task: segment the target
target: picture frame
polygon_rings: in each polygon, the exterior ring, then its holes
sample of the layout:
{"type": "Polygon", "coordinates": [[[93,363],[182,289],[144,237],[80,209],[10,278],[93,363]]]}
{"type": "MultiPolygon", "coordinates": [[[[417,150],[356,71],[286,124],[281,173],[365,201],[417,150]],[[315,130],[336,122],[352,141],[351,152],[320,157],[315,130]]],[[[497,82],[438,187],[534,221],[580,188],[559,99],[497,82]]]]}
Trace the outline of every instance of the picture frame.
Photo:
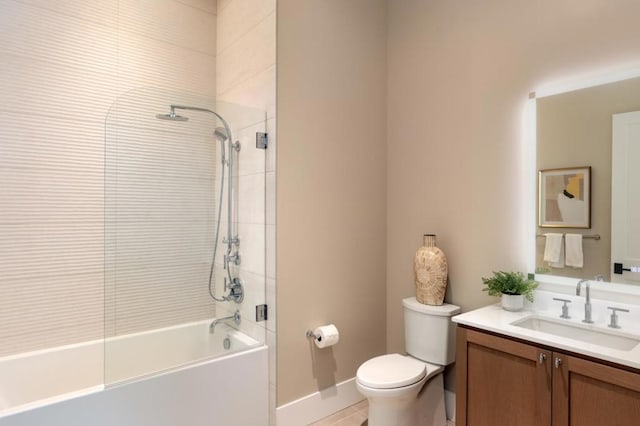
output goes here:
{"type": "Polygon", "coordinates": [[[538,191],[538,227],[575,228],[591,228],[591,166],[578,167],[539,170],[538,191]]]}

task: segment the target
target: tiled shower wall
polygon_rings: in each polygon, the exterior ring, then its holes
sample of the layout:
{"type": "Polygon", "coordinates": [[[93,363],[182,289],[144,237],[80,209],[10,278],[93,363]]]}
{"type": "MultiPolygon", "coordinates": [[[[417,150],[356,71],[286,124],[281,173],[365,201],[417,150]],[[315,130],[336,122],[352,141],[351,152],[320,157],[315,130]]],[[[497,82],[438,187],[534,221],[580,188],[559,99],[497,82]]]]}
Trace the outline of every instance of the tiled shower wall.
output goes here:
{"type": "MultiPolygon", "coordinates": [[[[104,176],[105,118],[110,107],[117,97],[130,90],[150,86],[194,93],[211,98],[216,96],[216,0],[119,0],[97,1],[73,0],[0,0],[0,92],[3,96],[0,117],[0,299],[0,356],[102,337],[104,333],[104,176]]],[[[149,282],[126,300],[144,300],[145,291],[157,294],[155,312],[171,312],[171,317],[163,322],[180,322],[212,316],[213,312],[206,290],[193,293],[194,302],[187,309],[172,307],[174,298],[157,283],[149,282]]],[[[160,325],[145,323],[145,304],[139,304],[137,314],[123,328],[130,331],[160,325]]],[[[223,80],[227,86],[247,83],[225,76],[223,80]]],[[[167,111],[148,111],[153,114],[167,111]]]]}
{"type": "MultiPolygon", "coordinates": [[[[269,376],[271,408],[272,413],[275,406],[275,341],[276,337],[275,320],[276,311],[275,288],[275,212],[276,122],[275,109],[276,77],[276,0],[218,0],[217,69],[217,99],[253,107],[266,111],[265,121],[270,143],[263,163],[254,162],[248,167],[243,166],[243,156],[247,155],[244,147],[240,154],[240,198],[252,191],[251,185],[264,185],[264,204],[254,205],[249,209],[266,209],[262,220],[255,221],[239,219],[238,227],[242,235],[242,229],[252,228],[252,235],[262,234],[265,239],[261,242],[246,241],[246,244],[262,244],[266,249],[266,254],[246,248],[243,240],[240,252],[264,256],[260,265],[264,273],[249,275],[251,279],[266,282],[266,293],[265,298],[269,311],[269,319],[264,323],[257,323],[257,327],[266,329],[266,339],[270,352],[269,376]]],[[[254,317],[253,306],[249,304],[243,308],[248,318],[254,317]]],[[[245,218],[254,216],[252,212],[245,212],[245,218]]],[[[275,416],[271,414],[271,422],[275,422],[275,416]]],[[[256,150],[249,145],[246,150],[256,150]]],[[[218,309],[230,309],[219,305],[218,309]]]]}

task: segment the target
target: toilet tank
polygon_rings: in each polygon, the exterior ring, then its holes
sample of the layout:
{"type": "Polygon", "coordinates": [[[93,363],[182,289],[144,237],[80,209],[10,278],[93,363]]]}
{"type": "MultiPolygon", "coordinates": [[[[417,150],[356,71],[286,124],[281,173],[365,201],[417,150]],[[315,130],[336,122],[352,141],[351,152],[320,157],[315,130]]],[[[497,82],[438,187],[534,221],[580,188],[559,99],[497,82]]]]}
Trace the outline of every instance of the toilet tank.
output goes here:
{"type": "Polygon", "coordinates": [[[446,303],[438,306],[421,304],[413,297],[403,299],[405,336],[405,344],[407,353],[416,358],[430,363],[444,366],[453,363],[455,359],[455,324],[450,320],[452,316],[460,312],[460,307],[446,303]]]}

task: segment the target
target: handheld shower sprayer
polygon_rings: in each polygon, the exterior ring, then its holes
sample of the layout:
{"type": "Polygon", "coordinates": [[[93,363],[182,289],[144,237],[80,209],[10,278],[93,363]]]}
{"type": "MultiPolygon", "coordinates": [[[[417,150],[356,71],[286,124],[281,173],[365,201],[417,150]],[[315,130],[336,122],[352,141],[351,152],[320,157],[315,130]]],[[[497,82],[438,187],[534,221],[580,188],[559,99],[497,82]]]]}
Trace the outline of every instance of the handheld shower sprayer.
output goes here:
{"type": "Polygon", "coordinates": [[[225,147],[225,141],[230,138],[228,138],[227,130],[223,127],[216,127],[215,132],[214,130],[214,135],[216,138],[221,144],[221,159],[223,166],[229,164],[226,162],[225,147]]]}

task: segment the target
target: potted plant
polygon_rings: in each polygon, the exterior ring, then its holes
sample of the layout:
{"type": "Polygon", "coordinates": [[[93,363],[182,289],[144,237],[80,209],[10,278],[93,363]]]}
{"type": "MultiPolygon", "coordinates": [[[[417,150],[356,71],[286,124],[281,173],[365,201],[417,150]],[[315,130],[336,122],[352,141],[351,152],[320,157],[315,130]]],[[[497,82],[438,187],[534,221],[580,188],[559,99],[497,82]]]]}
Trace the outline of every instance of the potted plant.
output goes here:
{"type": "Polygon", "coordinates": [[[523,273],[519,272],[508,272],[501,271],[494,272],[492,277],[488,278],[481,278],[485,287],[482,291],[487,291],[490,296],[501,296],[501,302],[503,309],[511,311],[518,311],[522,309],[524,305],[524,297],[532,303],[534,297],[533,292],[538,285],[534,280],[526,279],[523,273]]]}

